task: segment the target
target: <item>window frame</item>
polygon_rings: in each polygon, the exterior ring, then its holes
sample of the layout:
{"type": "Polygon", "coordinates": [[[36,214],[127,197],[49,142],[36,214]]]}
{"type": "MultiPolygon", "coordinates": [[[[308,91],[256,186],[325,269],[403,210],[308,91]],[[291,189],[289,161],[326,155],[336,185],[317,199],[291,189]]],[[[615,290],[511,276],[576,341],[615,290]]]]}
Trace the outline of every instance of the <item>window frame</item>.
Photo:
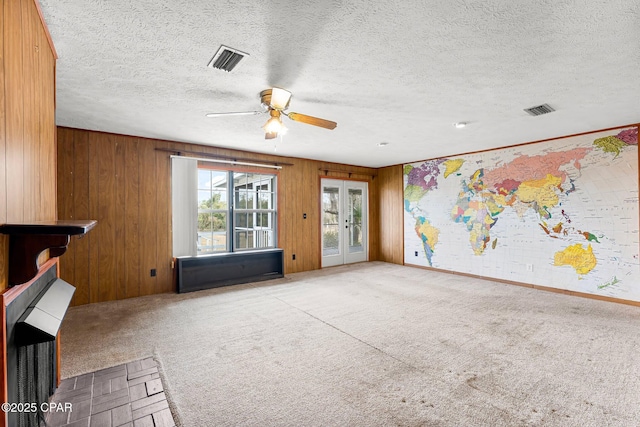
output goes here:
{"type": "MultiPolygon", "coordinates": [[[[230,221],[229,216],[229,203],[228,184],[229,174],[227,171],[219,170],[215,170],[208,168],[202,168],[198,166],[197,168],[198,178],[197,192],[199,201],[201,192],[207,191],[212,195],[215,193],[222,192],[226,193],[226,208],[216,208],[202,209],[199,203],[197,208],[196,231],[197,235],[196,242],[196,255],[199,256],[201,247],[199,243],[201,238],[200,215],[204,213],[212,215],[219,214],[223,214],[226,216],[224,233],[225,237],[225,244],[224,250],[210,250],[202,253],[202,255],[206,255],[218,253],[229,253],[230,245],[228,234],[229,225],[230,221]],[[225,174],[224,183],[225,185],[224,190],[205,189],[200,187],[199,182],[200,169],[225,174]]],[[[220,231],[216,232],[213,228],[213,219],[210,233],[213,241],[217,233],[220,236],[220,231]]],[[[214,247],[213,244],[204,248],[214,247]]]]}
{"type": "MultiPolygon", "coordinates": [[[[279,170],[269,170],[233,165],[225,166],[198,160],[197,165],[197,170],[209,170],[213,172],[226,172],[226,183],[227,205],[226,210],[218,209],[214,212],[226,212],[226,246],[225,250],[201,252],[199,242],[196,242],[196,256],[203,256],[227,253],[268,250],[277,248],[279,239],[279,217],[278,213],[279,199],[278,185],[279,177],[279,170]],[[241,187],[236,187],[235,182],[237,174],[254,175],[260,175],[259,188],[253,188],[256,181],[251,182],[252,186],[251,190],[252,196],[251,208],[247,207],[241,208],[235,197],[243,191],[236,191],[241,187]],[[256,231],[265,230],[265,236],[271,235],[271,242],[270,246],[255,247],[256,231]],[[253,235],[252,245],[241,245],[237,235],[238,231],[253,235]],[[258,217],[268,213],[270,227],[260,227],[256,226],[258,217]],[[270,194],[269,201],[269,209],[260,209],[260,194],[270,194]],[[237,227],[237,214],[247,214],[247,222],[245,227],[237,227]],[[265,182],[272,188],[267,191],[260,190],[264,183],[263,177],[269,177],[265,182]]],[[[196,221],[196,232],[200,232],[198,221],[196,221]]],[[[249,189],[245,187],[245,194],[249,194],[249,189]]],[[[200,208],[198,204],[198,216],[200,213],[200,208]]],[[[196,191],[200,191],[199,183],[196,191]]],[[[213,210],[206,210],[213,214],[213,210]]],[[[249,183],[245,182],[245,186],[249,183]]]]}

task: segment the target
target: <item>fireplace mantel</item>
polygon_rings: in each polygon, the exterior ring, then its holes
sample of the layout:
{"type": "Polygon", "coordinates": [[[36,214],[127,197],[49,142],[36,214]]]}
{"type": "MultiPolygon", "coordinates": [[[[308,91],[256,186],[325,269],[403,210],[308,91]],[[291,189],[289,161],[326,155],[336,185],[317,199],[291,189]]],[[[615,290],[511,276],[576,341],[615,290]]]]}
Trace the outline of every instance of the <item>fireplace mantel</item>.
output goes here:
{"type": "Polygon", "coordinates": [[[37,275],[39,268],[37,260],[40,253],[46,249],[50,249],[50,257],[58,257],[65,253],[70,240],[70,236],[75,235],[81,236],[85,234],[95,226],[98,221],[92,220],[61,220],[54,221],[6,224],[0,225],[0,233],[9,235],[9,267],[8,278],[9,286],[13,286],[28,282],[37,275]]]}

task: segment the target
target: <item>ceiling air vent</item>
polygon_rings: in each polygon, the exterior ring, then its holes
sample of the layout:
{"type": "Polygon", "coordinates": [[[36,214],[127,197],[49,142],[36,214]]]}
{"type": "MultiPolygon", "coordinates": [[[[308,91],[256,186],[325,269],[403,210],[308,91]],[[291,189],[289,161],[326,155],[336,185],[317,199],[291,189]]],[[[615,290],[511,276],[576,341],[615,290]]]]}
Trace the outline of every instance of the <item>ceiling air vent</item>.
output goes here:
{"type": "Polygon", "coordinates": [[[525,109],[524,110],[524,111],[533,116],[537,116],[549,113],[550,113],[556,110],[547,104],[543,104],[541,105],[525,109]]]}
{"type": "Polygon", "coordinates": [[[243,58],[248,55],[248,54],[226,46],[222,45],[221,46],[209,63],[208,66],[215,69],[219,69],[228,72],[232,71],[243,58]]]}

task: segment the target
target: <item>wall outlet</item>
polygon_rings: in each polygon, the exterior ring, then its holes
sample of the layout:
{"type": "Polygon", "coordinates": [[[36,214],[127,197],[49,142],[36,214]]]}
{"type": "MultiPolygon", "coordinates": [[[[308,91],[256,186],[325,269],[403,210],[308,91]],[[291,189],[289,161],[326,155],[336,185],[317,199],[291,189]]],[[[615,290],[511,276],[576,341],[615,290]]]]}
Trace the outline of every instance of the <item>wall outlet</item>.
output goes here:
{"type": "Polygon", "coordinates": [[[292,260],[296,260],[296,255],[294,254],[292,254],[292,260]]]}
{"type": "Polygon", "coordinates": [[[526,264],[526,268],[527,272],[533,272],[533,265],[531,264],[526,264]]]}
{"type": "Polygon", "coordinates": [[[151,277],[155,277],[156,275],[156,269],[151,269],[150,271],[150,275],[151,277]]]}
{"type": "Polygon", "coordinates": [[[418,255],[418,251],[415,251],[414,254],[417,258],[418,255]]]}

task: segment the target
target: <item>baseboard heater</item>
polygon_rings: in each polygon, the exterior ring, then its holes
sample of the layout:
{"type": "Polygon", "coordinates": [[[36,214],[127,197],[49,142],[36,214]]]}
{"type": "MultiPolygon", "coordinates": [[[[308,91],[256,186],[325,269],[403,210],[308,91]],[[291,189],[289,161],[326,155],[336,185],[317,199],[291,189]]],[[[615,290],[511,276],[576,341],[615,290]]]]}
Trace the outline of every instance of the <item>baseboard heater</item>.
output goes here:
{"type": "Polygon", "coordinates": [[[177,291],[183,293],[231,285],[267,280],[284,277],[284,261],[282,249],[268,249],[270,250],[251,251],[217,254],[195,257],[180,257],[176,259],[177,291]]]}

